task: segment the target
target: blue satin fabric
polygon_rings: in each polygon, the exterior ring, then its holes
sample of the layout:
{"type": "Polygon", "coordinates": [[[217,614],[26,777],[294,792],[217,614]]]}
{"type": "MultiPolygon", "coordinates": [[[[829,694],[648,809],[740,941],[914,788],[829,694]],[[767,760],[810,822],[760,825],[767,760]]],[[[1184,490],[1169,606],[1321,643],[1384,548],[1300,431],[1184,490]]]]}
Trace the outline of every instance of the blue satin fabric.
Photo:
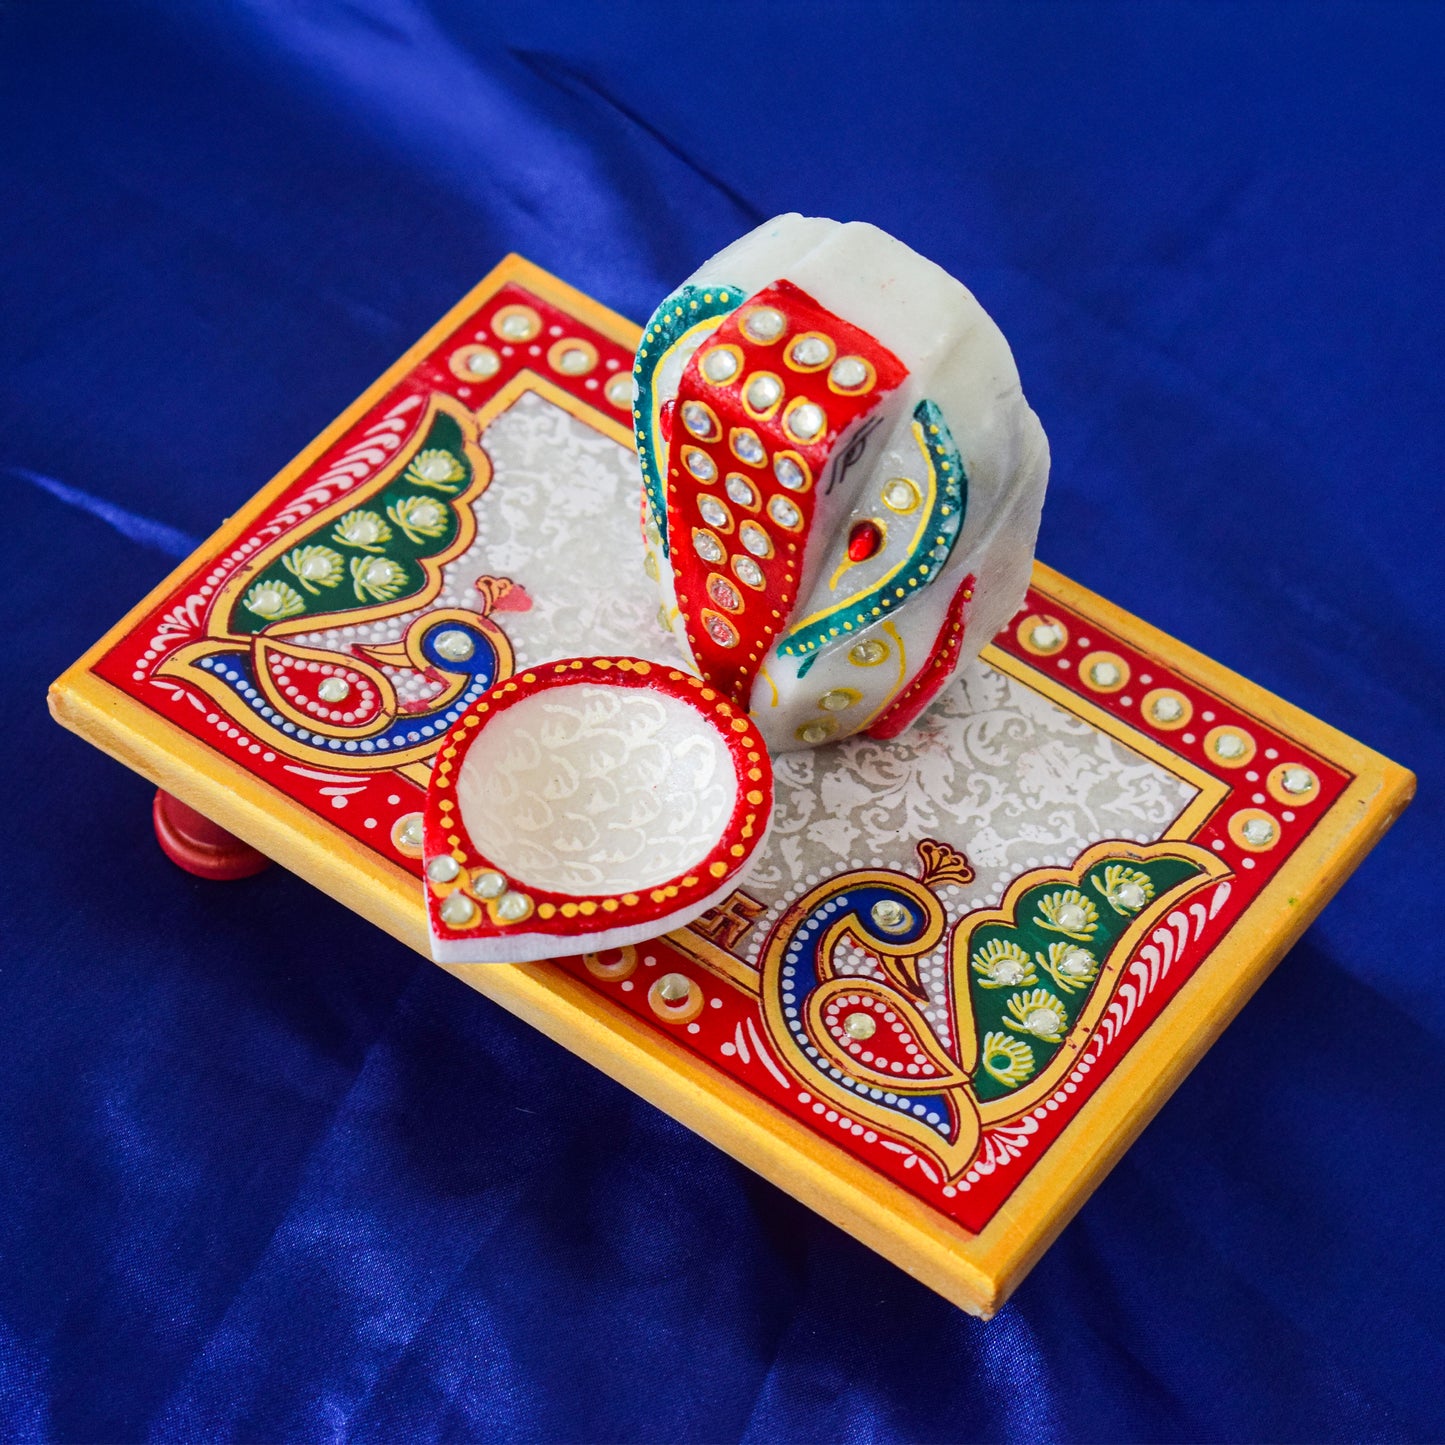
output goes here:
{"type": "Polygon", "coordinates": [[[556,1440],[1438,1440],[1445,1436],[1442,788],[1441,499],[1442,11],[1410,7],[480,4],[478,0],[178,0],[152,4],[43,2],[0,8],[0,584],[7,627],[0,1017],[0,1437],[75,1441],[556,1440]],[[974,1321],[531,1030],[282,871],[226,887],[193,881],[164,861],[151,838],[148,785],[46,720],[43,687],[359,391],[505,251],[516,249],[636,319],[701,259],[764,216],[786,209],[875,220],[967,280],[1007,332],[1055,453],[1040,553],[1063,571],[1420,771],[1423,795],[1223,1037],[993,1323],[974,1321]]]}

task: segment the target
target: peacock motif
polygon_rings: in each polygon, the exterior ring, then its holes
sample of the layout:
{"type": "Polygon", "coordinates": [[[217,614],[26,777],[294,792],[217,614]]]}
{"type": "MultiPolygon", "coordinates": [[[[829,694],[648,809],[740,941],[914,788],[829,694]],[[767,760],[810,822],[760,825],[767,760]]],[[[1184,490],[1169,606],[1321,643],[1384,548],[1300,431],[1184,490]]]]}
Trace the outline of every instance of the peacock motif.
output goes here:
{"type": "Polygon", "coordinates": [[[423,764],[467,705],[512,671],[512,648],[492,614],[528,601],[506,578],[479,578],[473,607],[435,607],[445,566],[469,548],[477,533],[473,504],[489,484],[491,472],[472,414],[449,397],[434,394],[407,444],[376,475],[308,517],[248,561],[218,594],[209,614],[208,636],[177,651],[159,669],[165,675],[184,678],[278,752],[345,770],[423,764]],[[394,642],[356,642],[391,617],[415,612],[394,642]]]}
{"type": "MultiPolygon", "coordinates": [[[[967,912],[949,927],[939,897],[941,844],[920,855],[919,877],[885,869],[857,869],[820,882],[779,917],[760,952],[761,994],[771,1039],[804,1088],[826,1106],[935,1161],[946,1181],[964,1174],[977,1153],[984,1128],[1019,1118],[1060,1085],[1104,1015],[1127,958],[1160,914],[1228,870],[1212,853],[1184,842],[1138,845],[1096,844],[1072,868],[1044,867],[1016,878],[998,906],[967,912]],[[1101,913],[1083,890],[1129,885],[1146,895],[1132,911],[1133,891],[1101,913]],[[861,947],[877,960],[880,976],[861,979],[846,966],[861,947]]],[[[949,848],[950,878],[972,872],[963,854],[949,848]]]]}

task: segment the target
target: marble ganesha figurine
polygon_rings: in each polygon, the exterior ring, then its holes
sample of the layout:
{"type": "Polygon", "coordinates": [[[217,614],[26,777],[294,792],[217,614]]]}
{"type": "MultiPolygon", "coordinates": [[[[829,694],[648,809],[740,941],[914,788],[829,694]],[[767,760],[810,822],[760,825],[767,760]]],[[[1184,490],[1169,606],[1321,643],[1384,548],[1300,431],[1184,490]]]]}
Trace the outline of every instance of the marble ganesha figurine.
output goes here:
{"type": "Polygon", "coordinates": [[[634,422],[643,482],[645,565],[661,589],[661,616],[702,676],[751,716],[772,753],[813,746],[862,731],[883,739],[899,735],[1019,607],[1027,585],[1049,466],[1048,439],[1024,398],[1009,344],[970,292],[943,270],[874,226],[789,214],[768,222],[710,259],[658,307],[636,356],[634,422]]]}

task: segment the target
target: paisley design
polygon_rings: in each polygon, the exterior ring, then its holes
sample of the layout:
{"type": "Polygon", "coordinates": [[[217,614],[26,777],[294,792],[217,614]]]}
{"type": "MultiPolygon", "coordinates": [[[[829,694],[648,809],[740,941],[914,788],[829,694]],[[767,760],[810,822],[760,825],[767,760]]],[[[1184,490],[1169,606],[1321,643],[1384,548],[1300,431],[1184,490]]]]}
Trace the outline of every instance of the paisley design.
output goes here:
{"type": "MultiPolygon", "coordinates": [[[[1131,952],[1163,913],[1229,871],[1216,855],[1187,842],[1094,845],[1072,869],[1040,868],[1015,880],[999,907],[965,914],[944,940],[944,911],[928,880],[940,876],[938,844],[922,857],[923,880],[889,870],[856,869],[812,888],[778,919],[760,952],[761,994],[769,1032],[783,1058],[812,1095],[937,1162],[945,1178],[958,1178],[976,1155],[983,1126],[1018,1117],[1056,1086],[1097,1028],[1131,952]],[[1149,884],[1145,906],[1131,913],[1098,911],[1088,900],[1126,876],[1149,884]],[[948,981],[942,1007],[929,1009],[918,971],[926,958],[948,981]],[[861,950],[876,961],[881,977],[858,976],[839,967],[861,950]]],[[[949,874],[968,866],[956,853],[949,874]]]]}
{"type": "Polygon", "coordinates": [[[413,618],[398,641],[376,645],[353,643],[345,652],[301,644],[298,636],[370,623],[429,605],[440,589],[442,569],[469,546],[477,533],[472,504],[490,482],[491,467],[479,444],[475,419],[458,402],[435,394],[415,429],[410,447],[402,447],[376,475],[258,552],[219,593],[209,614],[208,637],[179,649],[157,669],[162,676],[183,677],[206,693],[224,712],[283,754],[343,769],[375,770],[380,760],[399,767],[427,759],[465,707],[513,670],[509,639],[489,614],[512,590],[504,578],[478,596],[476,609],[432,608],[413,618]],[[424,701],[400,696],[391,678],[408,673],[424,679],[424,701]]]}
{"type": "Polygon", "coordinates": [[[360,661],[343,659],[336,654],[257,639],[253,653],[256,679],[273,707],[305,716],[309,721],[350,733],[366,733],[384,712],[395,711],[395,693],[388,679],[378,669],[360,661]]]}

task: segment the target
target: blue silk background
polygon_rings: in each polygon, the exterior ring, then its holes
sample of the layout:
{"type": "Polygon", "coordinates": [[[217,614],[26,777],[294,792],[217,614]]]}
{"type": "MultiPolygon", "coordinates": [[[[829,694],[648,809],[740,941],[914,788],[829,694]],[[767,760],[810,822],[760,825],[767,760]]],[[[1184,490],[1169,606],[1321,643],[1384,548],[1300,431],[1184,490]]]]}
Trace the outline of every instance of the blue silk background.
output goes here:
{"type": "Polygon", "coordinates": [[[19,1441],[1430,1441],[1445,1438],[1442,756],[1442,10],[1409,6],[485,4],[480,0],[6,0],[0,7],[0,592],[5,634],[0,969],[0,1438],[19,1441]],[[974,1321],[617,1085],[286,873],[209,886],[173,869],[152,841],[149,785],[47,720],[44,687],[510,249],[635,318],[715,248],[783,209],[876,221],[966,280],[1007,333],[1055,454],[1040,555],[1080,581],[1419,771],[1422,796],[1202,1062],[993,1323],[974,1321]]]}

